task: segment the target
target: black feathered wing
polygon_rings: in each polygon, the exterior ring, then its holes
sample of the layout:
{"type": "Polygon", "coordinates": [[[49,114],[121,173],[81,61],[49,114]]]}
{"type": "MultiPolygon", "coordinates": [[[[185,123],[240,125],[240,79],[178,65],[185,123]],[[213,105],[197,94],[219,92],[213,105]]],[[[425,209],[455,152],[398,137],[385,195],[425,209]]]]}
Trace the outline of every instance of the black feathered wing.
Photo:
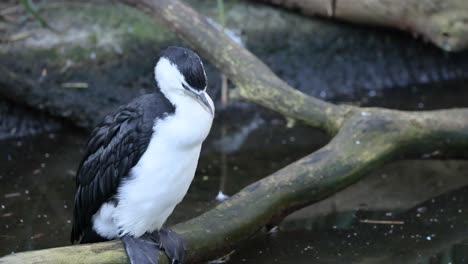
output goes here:
{"type": "Polygon", "coordinates": [[[136,164],[146,150],[152,135],[154,121],[158,116],[158,107],[152,104],[160,102],[148,96],[119,109],[120,110],[105,117],[104,122],[94,129],[86,147],[86,152],[78,170],[76,180],[77,189],[75,195],[74,218],[71,236],[72,243],[79,240],[87,229],[91,228],[91,219],[101,206],[115,195],[121,181],[129,175],[130,171],[136,164]]]}

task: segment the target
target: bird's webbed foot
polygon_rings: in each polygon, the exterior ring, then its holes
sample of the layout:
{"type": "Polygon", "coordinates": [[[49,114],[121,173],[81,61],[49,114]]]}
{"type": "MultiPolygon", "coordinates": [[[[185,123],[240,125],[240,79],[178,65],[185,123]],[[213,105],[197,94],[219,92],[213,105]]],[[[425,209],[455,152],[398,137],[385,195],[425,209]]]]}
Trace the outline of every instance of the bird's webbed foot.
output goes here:
{"type": "Polygon", "coordinates": [[[160,249],[164,250],[167,257],[168,257],[172,264],[182,264],[185,256],[185,246],[182,237],[172,230],[166,228],[162,228],[158,231],[156,231],[151,234],[159,243],[160,249]]]}
{"type": "Polygon", "coordinates": [[[159,241],[154,241],[152,234],[145,234],[140,237],[136,238],[132,236],[125,236],[121,239],[123,243],[128,259],[131,264],[158,264],[160,245],[159,241]]]}

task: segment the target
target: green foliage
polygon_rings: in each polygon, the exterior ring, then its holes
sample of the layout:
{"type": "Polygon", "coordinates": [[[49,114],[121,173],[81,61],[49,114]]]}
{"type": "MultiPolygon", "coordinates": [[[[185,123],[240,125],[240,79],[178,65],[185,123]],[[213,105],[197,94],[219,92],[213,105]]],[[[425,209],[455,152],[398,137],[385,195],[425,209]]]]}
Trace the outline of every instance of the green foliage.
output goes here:
{"type": "Polygon", "coordinates": [[[226,26],[225,23],[225,13],[224,4],[224,0],[217,0],[218,14],[219,23],[220,23],[223,30],[224,30],[226,26]]]}

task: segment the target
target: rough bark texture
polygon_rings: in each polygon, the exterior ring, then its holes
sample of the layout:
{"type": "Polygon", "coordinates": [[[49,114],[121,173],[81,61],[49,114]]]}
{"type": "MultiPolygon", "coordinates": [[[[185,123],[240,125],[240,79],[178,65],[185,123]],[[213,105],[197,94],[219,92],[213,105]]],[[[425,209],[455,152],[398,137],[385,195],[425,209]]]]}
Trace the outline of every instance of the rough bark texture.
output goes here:
{"type": "Polygon", "coordinates": [[[334,18],[358,23],[391,27],[403,30],[408,31],[414,34],[419,34],[428,39],[441,48],[447,51],[459,51],[468,47],[468,1],[462,0],[401,0],[397,1],[379,0],[360,0],[356,1],[340,0],[258,0],[256,1],[266,2],[292,9],[297,10],[307,15],[316,15],[334,18]]]}
{"type": "MultiPolygon", "coordinates": [[[[211,210],[191,220],[174,226],[174,230],[184,237],[187,247],[187,262],[195,262],[220,256],[238,243],[250,237],[267,224],[276,223],[291,212],[328,196],[361,179],[368,171],[393,159],[399,154],[406,152],[421,154],[435,150],[452,155],[459,155],[468,148],[468,109],[457,109],[421,112],[408,112],[376,108],[362,108],[331,104],[308,96],[295,90],[273,74],[268,67],[249,52],[236,44],[215,28],[203,17],[179,1],[171,0],[125,0],[124,2],[146,12],[155,18],[160,19],[223,70],[236,85],[241,97],[293,118],[303,120],[312,126],[322,129],[334,138],[323,148],[295,162],[275,173],[246,187],[230,199],[211,210]]],[[[21,253],[1,258],[0,263],[126,263],[126,258],[119,241],[99,244],[59,248],[21,253]]]]}

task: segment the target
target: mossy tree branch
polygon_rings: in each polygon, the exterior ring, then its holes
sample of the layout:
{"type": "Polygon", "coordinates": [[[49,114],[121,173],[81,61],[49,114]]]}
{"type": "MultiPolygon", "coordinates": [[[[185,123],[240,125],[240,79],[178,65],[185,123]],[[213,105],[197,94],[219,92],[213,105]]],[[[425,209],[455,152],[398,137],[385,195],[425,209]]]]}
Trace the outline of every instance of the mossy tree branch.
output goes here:
{"type": "MultiPolygon", "coordinates": [[[[187,262],[194,262],[211,259],[226,253],[238,243],[250,237],[267,224],[274,224],[293,211],[325,198],[359,180],[369,171],[393,159],[403,152],[423,154],[427,151],[437,150],[441,152],[455,153],[468,148],[468,109],[458,109],[422,112],[409,112],[375,108],[363,108],[334,105],[308,96],[293,89],[272,73],[270,69],[249,52],[233,42],[193,10],[177,0],[126,0],[122,2],[136,7],[164,22],[225,72],[238,88],[243,98],[257,103],[288,116],[305,121],[312,126],[325,130],[334,137],[326,146],[267,177],[248,186],[228,200],[198,217],[172,227],[183,236],[187,245],[187,262]]],[[[98,244],[74,246],[21,253],[1,258],[0,263],[126,263],[125,254],[119,241],[98,244]]],[[[161,261],[167,261],[162,256],[161,261]]]]}

